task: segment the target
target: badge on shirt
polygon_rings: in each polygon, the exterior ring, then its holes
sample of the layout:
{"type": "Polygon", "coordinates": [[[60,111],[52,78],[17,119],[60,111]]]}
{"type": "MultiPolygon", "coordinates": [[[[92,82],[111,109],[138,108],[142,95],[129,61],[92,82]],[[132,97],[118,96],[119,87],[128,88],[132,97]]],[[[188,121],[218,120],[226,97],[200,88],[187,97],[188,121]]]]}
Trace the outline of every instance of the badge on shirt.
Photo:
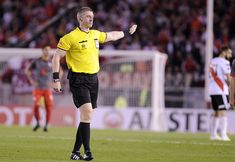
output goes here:
{"type": "Polygon", "coordinates": [[[86,49],[86,45],[84,44],[81,45],[82,49],[86,49]]]}
{"type": "Polygon", "coordinates": [[[86,44],[87,40],[84,40],[80,42],[79,43],[82,49],[86,49],[86,44]]]}
{"type": "Polygon", "coordinates": [[[94,39],[96,48],[99,49],[99,43],[98,39],[94,39]]]}

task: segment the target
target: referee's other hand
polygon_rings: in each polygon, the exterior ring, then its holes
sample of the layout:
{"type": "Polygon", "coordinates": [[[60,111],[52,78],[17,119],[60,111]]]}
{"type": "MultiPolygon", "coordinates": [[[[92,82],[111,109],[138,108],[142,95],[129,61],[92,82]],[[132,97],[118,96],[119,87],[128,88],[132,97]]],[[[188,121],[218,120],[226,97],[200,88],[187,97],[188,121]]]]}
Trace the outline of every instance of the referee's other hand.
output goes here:
{"type": "Polygon", "coordinates": [[[53,82],[52,85],[54,91],[58,93],[61,93],[62,92],[61,83],[59,82],[53,82]]]}
{"type": "Polygon", "coordinates": [[[129,32],[131,36],[136,30],[137,28],[137,25],[136,24],[132,25],[129,29],[129,32]]]}

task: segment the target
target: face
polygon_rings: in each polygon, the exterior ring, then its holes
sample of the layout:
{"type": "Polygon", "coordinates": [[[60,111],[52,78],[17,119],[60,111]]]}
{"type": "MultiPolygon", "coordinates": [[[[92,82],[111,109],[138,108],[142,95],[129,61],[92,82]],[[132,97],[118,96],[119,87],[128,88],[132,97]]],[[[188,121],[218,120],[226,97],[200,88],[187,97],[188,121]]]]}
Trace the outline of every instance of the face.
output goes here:
{"type": "Polygon", "coordinates": [[[85,11],[81,13],[82,14],[77,16],[79,17],[77,17],[81,27],[87,28],[91,28],[93,25],[93,21],[94,15],[92,11],[85,11]]]}
{"type": "Polygon", "coordinates": [[[227,60],[228,59],[232,58],[232,50],[231,49],[227,49],[229,50],[225,51],[226,55],[227,60]]]}
{"type": "Polygon", "coordinates": [[[48,46],[46,46],[46,47],[42,49],[43,53],[42,57],[44,58],[42,59],[49,60],[50,54],[50,50],[52,49],[48,46]]]}

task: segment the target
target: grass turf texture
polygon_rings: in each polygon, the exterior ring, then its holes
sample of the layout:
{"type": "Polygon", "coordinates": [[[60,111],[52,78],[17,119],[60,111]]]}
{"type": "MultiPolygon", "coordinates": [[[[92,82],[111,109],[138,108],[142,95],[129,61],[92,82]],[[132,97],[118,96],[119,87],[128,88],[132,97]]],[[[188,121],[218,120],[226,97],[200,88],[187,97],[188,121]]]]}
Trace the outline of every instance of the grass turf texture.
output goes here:
{"type": "MultiPolygon", "coordinates": [[[[190,133],[163,133],[155,132],[133,131],[107,130],[92,130],[91,135],[91,145],[94,158],[93,162],[200,162],[231,162],[235,161],[235,135],[231,136],[232,142],[214,141],[209,141],[209,134],[205,133],[198,133],[194,134],[190,133]]],[[[49,128],[49,132],[43,132],[41,127],[37,132],[33,132],[31,127],[6,127],[0,125],[0,162],[47,162],[70,161],[69,156],[73,146],[76,132],[76,128],[49,128]]]]}

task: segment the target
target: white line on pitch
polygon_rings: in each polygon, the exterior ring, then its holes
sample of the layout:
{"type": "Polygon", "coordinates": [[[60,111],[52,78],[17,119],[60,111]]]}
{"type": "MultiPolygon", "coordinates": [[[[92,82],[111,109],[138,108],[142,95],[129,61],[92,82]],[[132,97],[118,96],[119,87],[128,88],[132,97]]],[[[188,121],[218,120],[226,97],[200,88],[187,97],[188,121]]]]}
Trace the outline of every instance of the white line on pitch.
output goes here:
{"type": "MultiPolygon", "coordinates": [[[[235,145],[229,142],[220,141],[222,142],[219,143],[211,142],[197,142],[175,141],[157,140],[147,140],[149,141],[143,140],[130,139],[126,139],[108,138],[92,138],[92,140],[105,140],[109,141],[124,142],[131,142],[148,143],[155,143],[178,144],[183,144],[200,145],[205,145],[222,146],[235,146],[235,145]]],[[[64,137],[46,136],[6,136],[9,138],[17,137],[20,138],[32,138],[45,139],[49,139],[66,140],[74,140],[74,138],[68,137],[64,137]]]]}
{"type": "Polygon", "coordinates": [[[212,142],[214,143],[208,142],[191,142],[177,141],[173,141],[157,140],[151,140],[147,141],[143,140],[138,140],[132,139],[134,140],[126,139],[118,139],[108,138],[106,139],[99,139],[102,140],[107,140],[112,141],[123,142],[121,141],[126,142],[140,142],[155,143],[160,143],[175,144],[184,144],[199,145],[206,145],[221,146],[235,146],[234,144],[229,143],[226,141],[219,141],[223,143],[216,143],[212,142]]]}

